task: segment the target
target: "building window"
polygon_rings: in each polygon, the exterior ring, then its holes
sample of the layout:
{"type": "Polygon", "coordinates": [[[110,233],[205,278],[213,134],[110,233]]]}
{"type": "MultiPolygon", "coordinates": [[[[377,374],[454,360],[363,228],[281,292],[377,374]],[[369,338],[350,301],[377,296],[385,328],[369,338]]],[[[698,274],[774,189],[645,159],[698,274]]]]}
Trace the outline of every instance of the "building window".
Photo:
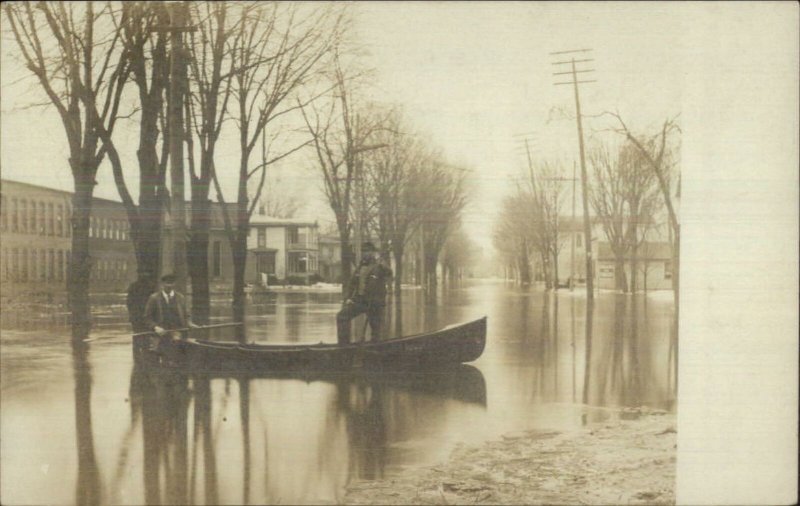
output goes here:
{"type": "Polygon", "coordinates": [[[262,216],[266,215],[266,209],[264,205],[259,205],[259,215],[263,215],[262,216]]]}
{"type": "Polygon", "coordinates": [[[613,278],[615,269],[614,267],[600,267],[599,272],[599,277],[602,278],[613,278]]]}
{"type": "Polygon", "coordinates": [[[65,280],[69,280],[70,275],[71,263],[71,250],[67,250],[65,254],[65,280]]]}
{"type": "Polygon", "coordinates": [[[59,204],[57,207],[56,222],[56,235],[63,237],[64,235],[64,215],[63,217],[64,210],[63,205],[59,204]]]}
{"type": "Polygon", "coordinates": [[[307,254],[304,252],[289,252],[289,268],[290,272],[297,273],[304,273],[308,272],[307,267],[308,269],[307,254]]]}
{"type": "Polygon", "coordinates": [[[26,233],[28,226],[28,222],[27,201],[22,199],[20,202],[20,230],[19,228],[20,233],[26,233]]]}
{"type": "Polygon", "coordinates": [[[576,234],[576,247],[582,247],[583,242],[583,238],[581,234],[576,234]]]}
{"type": "Polygon", "coordinates": [[[6,231],[7,227],[7,198],[0,194],[0,230],[6,231]]]}
{"type": "Polygon", "coordinates": [[[48,252],[48,280],[52,281],[55,280],[55,252],[51,248],[48,252]]]}
{"type": "Polygon", "coordinates": [[[217,277],[221,277],[221,241],[214,241],[213,245],[212,258],[212,276],[217,277]]]}
{"type": "Polygon", "coordinates": [[[40,235],[45,235],[45,202],[39,202],[38,207],[38,212],[37,233],[40,235]]]}
{"type": "Polygon", "coordinates": [[[287,231],[289,244],[293,245],[298,243],[299,241],[299,235],[297,227],[291,226],[293,227],[288,227],[287,231]]]}
{"type": "Polygon", "coordinates": [[[18,281],[18,274],[20,267],[20,259],[19,252],[18,248],[13,248],[12,253],[9,259],[11,264],[10,267],[11,276],[14,281],[18,281]]]}
{"type": "Polygon", "coordinates": [[[29,268],[30,280],[34,282],[38,280],[38,269],[37,271],[38,266],[37,251],[33,249],[30,252],[30,259],[29,268]]]}
{"type": "Polygon", "coordinates": [[[266,246],[266,229],[262,227],[257,229],[257,235],[258,239],[257,240],[257,246],[260,248],[265,248],[266,246]]]}
{"type": "Polygon", "coordinates": [[[68,203],[66,206],[66,214],[65,212],[66,218],[65,217],[66,226],[66,235],[67,237],[71,237],[72,224],[72,209],[71,207],[68,203]]]}
{"type": "Polygon", "coordinates": [[[672,279],[672,269],[671,260],[670,262],[669,260],[664,262],[664,279],[672,279]]]}
{"type": "Polygon", "coordinates": [[[257,273],[275,274],[276,270],[276,256],[275,252],[262,252],[257,254],[257,273]]]}
{"type": "Polygon", "coordinates": [[[55,235],[55,215],[54,206],[52,203],[48,203],[48,224],[49,228],[48,231],[48,235],[55,235]]]}
{"type": "Polygon", "coordinates": [[[55,273],[57,281],[63,281],[64,265],[64,259],[63,250],[57,250],[56,267],[56,271],[55,273]]]}
{"type": "Polygon", "coordinates": [[[39,280],[46,281],[49,277],[49,272],[47,269],[47,251],[42,249],[39,253],[39,267],[40,271],[39,274],[39,280]]]}
{"type": "Polygon", "coordinates": [[[17,199],[13,198],[11,202],[11,232],[19,232],[18,219],[19,221],[18,203],[17,199]]]}
{"type": "Polygon", "coordinates": [[[21,270],[20,275],[21,281],[25,282],[28,281],[29,265],[29,251],[24,247],[21,251],[21,270]]]}
{"type": "Polygon", "coordinates": [[[31,201],[30,212],[30,223],[29,228],[30,232],[34,234],[38,233],[37,207],[37,203],[35,201],[31,201]]]}

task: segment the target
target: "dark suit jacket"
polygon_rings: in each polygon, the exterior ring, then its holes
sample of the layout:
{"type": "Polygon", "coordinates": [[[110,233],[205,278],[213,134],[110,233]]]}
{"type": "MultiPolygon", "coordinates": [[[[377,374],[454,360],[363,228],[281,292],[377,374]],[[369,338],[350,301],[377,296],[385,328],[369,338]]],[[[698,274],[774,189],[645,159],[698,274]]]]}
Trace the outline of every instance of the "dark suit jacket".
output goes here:
{"type": "MultiPolygon", "coordinates": [[[[145,309],[145,320],[149,328],[152,329],[156,326],[163,326],[165,309],[167,304],[164,298],[161,289],[151,295],[148,299],[145,309]]],[[[188,321],[185,298],[181,293],[174,292],[178,310],[179,317],[181,324],[181,328],[188,328],[188,321]]]]}

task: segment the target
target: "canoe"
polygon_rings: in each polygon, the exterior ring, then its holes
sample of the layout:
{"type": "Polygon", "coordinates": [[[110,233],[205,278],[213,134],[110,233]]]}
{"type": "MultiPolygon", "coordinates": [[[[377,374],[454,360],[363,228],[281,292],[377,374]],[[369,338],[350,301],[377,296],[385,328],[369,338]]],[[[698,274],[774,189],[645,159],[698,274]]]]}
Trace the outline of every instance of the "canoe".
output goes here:
{"type": "MultiPolygon", "coordinates": [[[[485,347],[487,321],[485,317],[473,321],[453,325],[431,332],[373,342],[357,343],[345,345],[333,344],[249,344],[191,339],[172,343],[157,360],[160,364],[185,370],[233,372],[245,374],[263,371],[334,371],[358,369],[382,370],[423,368],[474,361],[481,355],[485,347]]],[[[155,359],[152,355],[144,359],[151,361],[155,359]]]]}

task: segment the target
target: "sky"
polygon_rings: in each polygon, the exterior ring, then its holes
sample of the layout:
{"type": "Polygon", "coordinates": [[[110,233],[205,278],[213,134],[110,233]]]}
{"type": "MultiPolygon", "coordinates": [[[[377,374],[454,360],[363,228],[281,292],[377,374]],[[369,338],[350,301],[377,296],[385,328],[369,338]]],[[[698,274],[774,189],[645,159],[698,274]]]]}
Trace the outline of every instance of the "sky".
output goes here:
{"type": "MultiPolygon", "coordinates": [[[[684,47],[678,34],[697,11],[675,3],[487,2],[355,2],[354,39],[368,50],[365,64],[376,69],[372,92],[376,99],[401,106],[409,123],[441,149],[450,162],[468,168],[473,191],[464,219],[468,233],[482,246],[489,249],[492,224],[502,198],[511,190],[511,179],[525,168],[524,139],[528,139],[534,158],[560,162],[569,173],[579,155],[572,86],[553,86],[560,78],[552,75],[557,59],[551,52],[591,47],[591,79],[597,81],[580,87],[586,142],[589,147],[608,134],[598,133],[609,126],[608,118],[591,118],[605,110],[618,110],[636,131],[652,129],[666,118],[681,114],[682,64],[691,48],[684,47]]],[[[62,189],[72,189],[64,131],[53,108],[26,107],[42,98],[39,87],[11,57],[16,48],[3,24],[0,148],[3,177],[62,189]]],[[[274,169],[283,190],[296,193],[307,203],[300,212],[307,218],[331,219],[321,194],[318,174],[309,167],[309,158],[299,153],[274,169]]],[[[122,156],[126,166],[135,168],[136,122],[119,125],[114,138],[124,147],[122,156]]],[[[107,161],[98,175],[97,196],[118,199],[107,161]]],[[[221,147],[217,166],[236,162],[237,155],[234,149],[221,147]]],[[[222,181],[233,196],[234,176],[222,181]]],[[[136,194],[134,171],[129,171],[128,181],[136,194]]]]}

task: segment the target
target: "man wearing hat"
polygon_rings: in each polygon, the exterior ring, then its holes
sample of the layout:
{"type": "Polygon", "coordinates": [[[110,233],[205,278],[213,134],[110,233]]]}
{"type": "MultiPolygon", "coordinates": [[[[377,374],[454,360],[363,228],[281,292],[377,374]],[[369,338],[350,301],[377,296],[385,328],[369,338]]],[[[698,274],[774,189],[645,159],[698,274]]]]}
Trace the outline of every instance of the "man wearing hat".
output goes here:
{"type": "Polygon", "coordinates": [[[366,313],[370,328],[370,337],[373,341],[379,338],[386,301],[387,283],[392,275],[391,269],[379,262],[379,254],[373,243],[367,242],[362,245],[362,256],[361,261],[351,280],[343,307],[337,315],[337,335],[339,344],[348,344],[350,340],[350,321],[360,315],[366,313]]]}
{"type": "Polygon", "coordinates": [[[185,329],[189,327],[197,327],[190,320],[187,314],[185,297],[174,289],[176,278],[173,274],[168,274],[161,277],[161,288],[149,297],[145,307],[145,320],[149,329],[156,333],[162,341],[165,337],[180,338],[182,334],[174,331],[178,329],[185,329]]]}

